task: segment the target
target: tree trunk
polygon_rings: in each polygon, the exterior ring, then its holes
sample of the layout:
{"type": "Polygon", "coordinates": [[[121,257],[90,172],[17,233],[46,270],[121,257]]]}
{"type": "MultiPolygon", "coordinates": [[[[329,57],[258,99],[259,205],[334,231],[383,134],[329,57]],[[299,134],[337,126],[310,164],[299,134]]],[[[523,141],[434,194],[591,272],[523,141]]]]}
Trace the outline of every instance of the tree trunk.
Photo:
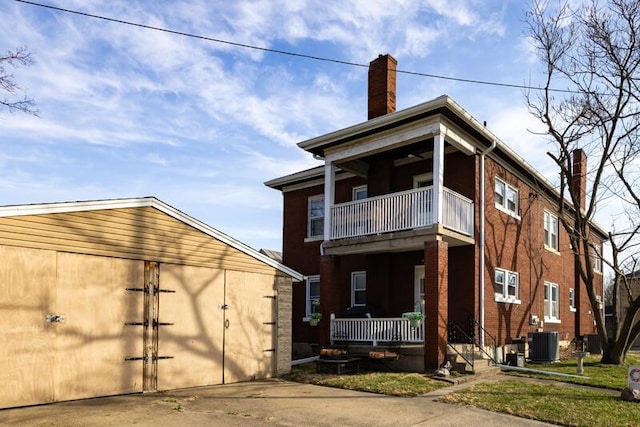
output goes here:
{"type": "Polygon", "coordinates": [[[600,363],[604,364],[619,365],[623,365],[625,357],[624,346],[620,345],[618,341],[609,341],[609,345],[604,347],[603,346],[603,350],[602,357],[600,363]]]}

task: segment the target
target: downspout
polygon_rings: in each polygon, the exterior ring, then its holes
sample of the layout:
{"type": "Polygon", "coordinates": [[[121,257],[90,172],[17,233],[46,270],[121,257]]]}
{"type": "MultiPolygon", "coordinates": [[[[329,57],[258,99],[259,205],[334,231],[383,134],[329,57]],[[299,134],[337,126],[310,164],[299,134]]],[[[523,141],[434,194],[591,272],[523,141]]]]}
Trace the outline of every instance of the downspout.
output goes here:
{"type": "Polygon", "coordinates": [[[485,156],[495,149],[497,141],[494,139],[489,147],[480,153],[480,227],[479,231],[480,237],[480,257],[479,292],[479,298],[480,302],[479,307],[480,338],[480,348],[484,350],[485,342],[485,336],[484,332],[485,328],[485,252],[485,156]]]}
{"type": "MultiPolygon", "coordinates": [[[[324,245],[326,241],[326,235],[323,231],[323,240],[320,244],[319,246],[320,256],[324,256],[324,245]]],[[[313,158],[316,160],[325,161],[325,157],[317,154],[313,154],[313,158]]],[[[327,215],[326,211],[323,215],[327,215]]]]}

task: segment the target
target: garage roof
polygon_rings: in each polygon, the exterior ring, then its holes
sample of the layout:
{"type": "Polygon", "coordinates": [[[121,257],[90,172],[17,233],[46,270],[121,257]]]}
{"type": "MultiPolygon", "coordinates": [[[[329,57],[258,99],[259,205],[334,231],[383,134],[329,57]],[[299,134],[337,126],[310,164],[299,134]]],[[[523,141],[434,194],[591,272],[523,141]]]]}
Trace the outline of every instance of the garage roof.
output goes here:
{"type": "Polygon", "coordinates": [[[85,201],[50,203],[18,205],[0,206],[0,217],[9,217],[74,212],[146,207],[152,207],[240,251],[268,265],[289,276],[295,281],[302,281],[305,277],[296,271],[282,264],[239,241],[165,203],[154,197],[144,197],[140,198],[131,198],[85,201]]]}

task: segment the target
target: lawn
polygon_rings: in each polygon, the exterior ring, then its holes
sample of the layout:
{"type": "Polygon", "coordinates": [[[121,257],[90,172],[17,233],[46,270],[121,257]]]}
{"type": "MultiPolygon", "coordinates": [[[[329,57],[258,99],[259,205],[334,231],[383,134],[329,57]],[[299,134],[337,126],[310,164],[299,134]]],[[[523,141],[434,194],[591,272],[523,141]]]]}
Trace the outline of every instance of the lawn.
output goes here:
{"type": "Polygon", "coordinates": [[[411,373],[368,372],[342,376],[315,373],[315,368],[313,364],[292,367],[292,372],[283,378],[293,381],[324,386],[398,396],[415,396],[427,393],[440,388],[446,387],[448,383],[432,379],[423,374],[411,373]]]}
{"type": "MultiPolygon", "coordinates": [[[[566,377],[560,377],[534,373],[526,373],[511,371],[507,372],[510,375],[552,379],[558,381],[586,385],[590,386],[615,390],[621,390],[626,387],[627,382],[628,368],[631,365],[640,365],[640,354],[636,352],[627,354],[625,365],[621,367],[613,365],[604,365],[599,362],[600,357],[587,357],[584,361],[584,374],[582,378],[566,377]]],[[[527,364],[526,367],[531,369],[576,375],[577,359],[568,359],[555,363],[545,363],[527,364]]]]}
{"type": "Polygon", "coordinates": [[[619,399],[619,395],[614,395],[607,391],[579,388],[550,384],[540,384],[515,380],[477,384],[463,390],[443,396],[437,400],[442,402],[468,405],[488,410],[560,425],[581,426],[637,426],[640,421],[640,404],[625,402],[619,399]]]}
{"type": "MultiPolygon", "coordinates": [[[[640,426],[640,404],[621,401],[618,394],[626,385],[629,365],[640,365],[640,353],[630,353],[624,366],[601,365],[596,357],[586,358],[584,365],[584,378],[572,378],[530,373],[510,373],[497,382],[478,383],[438,398],[441,402],[469,405],[488,410],[560,425],[591,426],[640,426]],[[543,383],[522,378],[523,376],[551,380],[543,383]],[[579,384],[588,387],[576,387],[565,383],[579,384]]],[[[316,373],[313,364],[295,367],[286,379],[298,382],[399,396],[418,396],[449,385],[447,383],[432,379],[428,375],[399,373],[374,372],[340,376],[316,373]]],[[[528,368],[576,375],[577,359],[570,359],[552,364],[527,364],[528,368]]]]}

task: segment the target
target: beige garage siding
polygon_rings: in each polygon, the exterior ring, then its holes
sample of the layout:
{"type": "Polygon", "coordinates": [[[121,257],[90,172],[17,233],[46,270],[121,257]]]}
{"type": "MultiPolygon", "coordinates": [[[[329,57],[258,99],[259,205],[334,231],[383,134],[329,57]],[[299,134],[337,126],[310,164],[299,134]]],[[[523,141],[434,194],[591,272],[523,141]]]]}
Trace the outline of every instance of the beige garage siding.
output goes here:
{"type": "Polygon", "coordinates": [[[276,269],[152,207],[139,207],[118,209],[33,215],[0,218],[0,244],[6,245],[57,250],[71,252],[164,262],[268,274],[281,274],[276,269]]]}

